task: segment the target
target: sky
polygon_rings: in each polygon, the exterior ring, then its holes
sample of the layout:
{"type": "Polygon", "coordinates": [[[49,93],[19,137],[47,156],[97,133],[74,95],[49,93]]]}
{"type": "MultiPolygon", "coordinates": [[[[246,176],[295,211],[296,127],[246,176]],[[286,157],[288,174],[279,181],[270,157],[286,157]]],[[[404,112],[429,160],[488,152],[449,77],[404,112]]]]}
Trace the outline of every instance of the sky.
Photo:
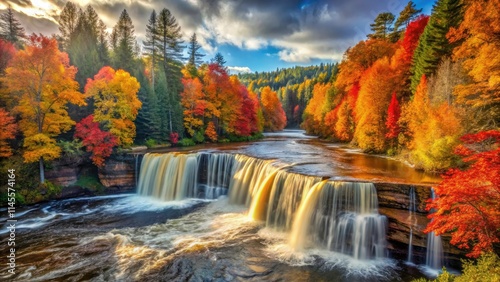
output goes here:
{"type": "MultiPolygon", "coordinates": [[[[168,8],[180,24],[185,41],[195,32],[206,55],[203,60],[209,61],[219,51],[224,57],[227,65],[232,73],[240,72],[269,71],[285,67],[313,65],[340,61],[347,48],[366,38],[370,31],[370,24],[380,12],[391,12],[397,16],[408,2],[399,0],[378,1],[370,0],[284,0],[280,1],[266,0],[80,0],[73,2],[81,7],[92,6],[110,30],[116,23],[122,10],[126,8],[133,22],[137,39],[140,43],[145,37],[145,27],[153,8],[158,12],[164,8],[168,8]]],[[[0,14],[10,5],[28,33],[36,32],[48,35],[58,33],[58,16],[67,1],[63,0],[0,0],[0,14]]],[[[423,13],[430,14],[434,1],[422,0],[415,0],[416,8],[423,8],[423,13]]]]}

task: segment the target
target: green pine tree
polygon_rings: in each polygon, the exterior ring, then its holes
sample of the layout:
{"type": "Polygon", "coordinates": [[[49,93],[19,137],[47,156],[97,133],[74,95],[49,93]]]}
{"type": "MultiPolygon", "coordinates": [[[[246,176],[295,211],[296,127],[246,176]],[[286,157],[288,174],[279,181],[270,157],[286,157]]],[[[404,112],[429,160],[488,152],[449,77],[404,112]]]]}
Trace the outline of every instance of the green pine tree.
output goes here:
{"type": "Polygon", "coordinates": [[[136,42],[134,32],[134,27],[131,19],[129,15],[125,9],[124,9],[121,14],[118,22],[113,29],[111,37],[112,39],[112,47],[113,51],[112,56],[112,64],[115,69],[123,69],[130,73],[132,72],[136,55],[136,42]]]}
{"type": "Polygon", "coordinates": [[[371,29],[373,33],[368,35],[368,38],[373,38],[384,39],[388,38],[389,34],[393,31],[393,25],[395,18],[395,17],[392,13],[388,12],[383,12],[385,13],[380,13],[375,19],[374,23],[370,24],[371,29]]]}
{"type": "Polygon", "coordinates": [[[18,20],[15,17],[12,9],[9,4],[7,11],[0,16],[0,38],[10,42],[14,45],[19,49],[23,47],[23,41],[26,37],[25,31],[18,20]]]}
{"type": "Polygon", "coordinates": [[[59,16],[59,20],[58,20],[60,35],[59,39],[62,46],[63,51],[67,51],[67,49],[70,43],[71,37],[76,28],[78,21],[79,16],[79,12],[75,4],[71,2],[67,2],[64,7],[59,16]]]}
{"type": "Polygon", "coordinates": [[[422,9],[416,9],[416,7],[413,1],[409,1],[407,5],[405,7],[400,13],[397,19],[394,24],[394,31],[392,32],[390,36],[392,41],[395,42],[401,38],[409,23],[419,16],[418,15],[422,12],[422,9]]]}
{"type": "Polygon", "coordinates": [[[445,36],[451,27],[457,27],[463,19],[463,5],[462,0],[438,0],[433,7],[432,13],[429,22],[419,40],[419,42],[414,54],[411,71],[412,75],[411,80],[411,89],[414,94],[421,78],[424,74],[428,76],[434,73],[442,59],[451,55],[453,49],[457,43],[451,45],[445,36]]]}

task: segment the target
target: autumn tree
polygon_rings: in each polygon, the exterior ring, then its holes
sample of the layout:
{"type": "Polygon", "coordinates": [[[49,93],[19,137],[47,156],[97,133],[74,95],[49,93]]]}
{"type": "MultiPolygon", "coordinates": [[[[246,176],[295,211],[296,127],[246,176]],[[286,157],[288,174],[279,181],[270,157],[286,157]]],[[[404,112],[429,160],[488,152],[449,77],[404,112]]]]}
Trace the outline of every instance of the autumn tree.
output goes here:
{"type": "Polygon", "coordinates": [[[437,235],[450,232],[452,237],[450,243],[469,251],[468,256],[476,258],[482,253],[494,250],[494,244],[500,243],[500,208],[498,204],[500,200],[500,130],[491,130],[466,135],[461,138],[465,145],[459,145],[455,151],[467,165],[467,169],[450,169],[443,177],[443,181],[435,188],[436,198],[427,205],[427,210],[435,210],[429,216],[432,220],[426,228],[425,232],[433,232],[437,235]]]}
{"type": "Polygon", "coordinates": [[[66,53],[58,51],[57,40],[33,34],[30,38],[25,50],[19,51],[13,59],[10,66],[6,71],[5,82],[10,92],[17,94],[18,106],[14,109],[21,117],[19,126],[25,137],[23,144],[25,149],[23,154],[25,161],[29,163],[38,161],[40,169],[40,182],[45,182],[43,161],[58,158],[62,150],[56,145],[55,137],[61,133],[69,130],[75,123],[70,118],[66,109],[68,103],[80,105],[85,105],[82,95],[78,91],[78,83],[74,80],[77,69],[69,65],[69,59],[66,53]]]}
{"type": "Polygon", "coordinates": [[[117,138],[110,133],[101,129],[99,123],[94,121],[93,114],[88,116],[76,124],[75,137],[81,139],[83,144],[86,148],[87,152],[91,152],[91,160],[96,166],[101,167],[104,165],[105,159],[111,155],[113,147],[117,145],[117,138]]]}
{"type": "Polygon", "coordinates": [[[0,38],[10,42],[18,48],[22,48],[23,42],[27,37],[23,28],[18,19],[15,18],[12,8],[9,5],[7,9],[0,17],[0,38]]]}
{"type": "Polygon", "coordinates": [[[269,87],[264,87],[261,92],[261,101],[264,118],[265,121],[264,126],[264,130],[271,131],[278,131],[283,129],[286,125],[286,116],[283,110],[281,103],[278,98],[276,92],[272,91],[269,87]]]}
{"type": "Polygon", "coordinates": [[[186,77],[181,80],[184,86],[184,90],[181,94],[181,103],[183,107],[184,111],[183,112],[184,126],[190,136],[193,136],[197,130],[199,130],[203,127],[204,123],[204,116],[206,104],[205,97],[203,91],[203,86],[198,78],[190,78],[186,77]]]}
{"type": "Polygon", "coordinates": [[[0,157],[8,157],[12,155],[12,150],[9,145],[7,140],[15,139],[17,130],[17,125],[15,122],[15,118],[9,115],[9,114],[4,108],[0,108],[0,124],[2,125],[2,129],[0,132],[0,157]]]}
{"type": "Polygon", "coordinates": [[[400,117],[401,111],[399,103],[396,96],[396,95],[395,91],[392,95],[391,101],[388,108],[387,114],[386,125],[387,129],[386,138],[390,140],[392,140],[398,136],[400,131],[399,124],[398,126],[398,121],[400,117]]]}
{"type": "Polygon", "coordinates": [[[462,66],[472,80],[470,83],[463,83],[456,87],[454,91],[458,103],[470,109],[471,118],[474,122],[474,126],[473,131],[492,129],[498,128],[500,121],[500,59],[497,55],[500,51],[500,41],[499,36],[500,20],[498,9],[500,2],[499,0],[487,1],[465,1],[466,5],[466,9],[463,22],[456,28],[452,28],[448,36],[451,42],[456,44],[462,42],[453,52],[454,60],[462,63],[462,66]]]}
{"type": "Polygon", "coordinates": [[[93,99],[95,108],[94,113],[93,120],[103,124],[104,128],[117,138],[117,144],[120,146],[130,146],[133,142],[136,132],[134,121],[142,104],[136,96],[140,86],[135,77],[133,77],[127,72],[121,69],[116,71],[110,67],[106,66],[101,69],[94,77],[93,79],[89,79],[85,88],[85,94],[93,99]]]}
{"type": "Polygon", "coordinates": [[[394,84],[393,77],[393,72],[388,58],[382,58],[374,63],[372,67],[370,67],[362,78],[360,82],[361,87],[355,109],[357,122],[354,136],[355,140],[359,147],[366,151],[377,152],[381,152],[385,151],[386,145],[385,140],[386,130],[385,123],[386,111],[389,105],[394,84]]]}
{"type": "Polygon", "coordinates": [[[405,124],[405,134],[410,135],[410,140],[412,140],[407,146],[411,151],[411,160],[418,168],[422,168],[428,171],[439,171],[457,164],[456,156],[453,153],[453,148],[459,143],[458,139],[462,132],[462,127],[460,113],[455,107],[446,103],[438,105],[430,105],[427,82],[427,78],[423,76],[412,101],[404,108],[400,124],[405,124]]]}

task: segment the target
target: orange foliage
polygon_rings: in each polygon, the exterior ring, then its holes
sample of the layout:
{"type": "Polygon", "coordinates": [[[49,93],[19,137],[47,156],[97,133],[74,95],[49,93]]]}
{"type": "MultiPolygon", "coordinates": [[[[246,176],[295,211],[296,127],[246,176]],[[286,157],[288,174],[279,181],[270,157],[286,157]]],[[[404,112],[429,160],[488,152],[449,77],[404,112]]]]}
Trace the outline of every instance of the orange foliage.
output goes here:
{"type": "Polygon", "coordinates": [[[458,102],[474,108],[484,112],[484,119],[490,124],[486,125],[491,128],[497,128],[500,114],[500,55],[500,41],[499,37],[500,29],[500,15],[499,10],[500,4],[500,0],[485,1],[485,0],[476,1],[466,0],[466,8],[463,21],[458,28],[452,28],[447,36],[451,42],[458,42],[463,41],[463,43],[454,50],[454,59],[458,61],[463,61],[462,65],[465,70],[473,80],[472,83],[457,86],[454,90],[458,102]]]}
{"type": "Polygon", "coordinates": [[[210,121],[205,131],[205,135],[213,142],[216,142],[218,137],[216,132],[214,123],[211,121],[210,121]]]}
{"type": "Polygon", "coordinates": [[[386,128],[384,123],[387,109],[390,102],[393,85],[393,73],[387,57],[377,61],[366,72],[360,82],[361,86],[355,110],[358,121],[355,129],[354,137],[359,146],[366,151],[383,152],[386,146],[385,141],[386,128]]]}
{"type": "Polygon", "coordinates": [[[397,137],[400,131],[399,124],[398,126],[398,121],[400,117],[401,111],[398,100],[397,101],[396,93],[394,92],[391,99],[388,110],[387,115],[386,125],[387,129],[386,138],[391,139],[393,139],[397,137]]]}
{"type": "Polygon", "coordinates": [[[57,41],[46,37],[33,34],[30,38],[25,50],[18,51],[7,69],[4,81],[9,91],[20,93],[17,97],[18,105],[14,110],[20,114],[21,118],[19,126],[25,136],[24,143],[25,150],[24,155],[25,162],[35,162],[42,158],[49,160],[59,157],[61,149],[56,145],[54,137],[70,129],[75,123],[69,117],[66,109],[68,102],[79,105],[85,105],[83,97],[77,90],[79,85],[74,79],[77,69],[69,64],[68,55],[59,51],[57,41]]]}
{"type": "Polygon", "coordinates": [[[136,131],[134,121],[142,104],[137,96],[140,86],[136,78],[131,76],[129,73],[121,69],[116,71],[108,66],[104,66],[94,77],[94,79],[88,79],[85,89],[85,94],[94,99],[94,120],[105,125],[106,129],[117,138],[118,145],[125,146],[131,145],[135,136],[136,131]]]}
{"type": "Polygon", "coordinates": [[[181,104],[184,109],[183,115],[184,119],[184,126],[189,134],[192,136],[195,134],[195,131],[203,126],[203,118],[206,105],[204,98],[204,94],[202,90],[203,86],[198,78],[186,78],[186,77],[181,80],[184,87],[183,93],[182,91],[181,96],[181,104]]]}
{"type": "Polygon", "coordinates": [[[338,139],[342,141],[349,141],[352,139],[352,135],[354,130],[354,124],[352,116],[352,112],[349,103],[346,99],[339,105],[337,114],[338,118],[335,125],[335,134],[338,139]]]}
{"type": "Polygon", "coordinates": [[[437,197],[427,205],[427,210],[436,210],[428,216],[433,219],[428,225],[424,232],[434,232],[438,235],[449,232],[453,234],[450,242],[460,248],[470,250],[467,256],[478,257],[482,252],[493,251],[493,245],[500,242],[500,191],[500,131],[492,130],[475,134],[464,135],[461,139],[467,146],[457,146],[455,152],[463,157],[463,161],[470,165],[466,170],[451,169],[443,176],[443,180],[435,189],[437,197]]]}
{"type": "Polygon", "coordinates": [[[0,123],[2,126],[2,130],[0,130],[0,157],[8,157],[12,155],[12,150],[8,144],[7,140],[14,139],[17,131],[17,125],[14,118],[9,115],[9,113],[2,108],[0,108],[0,123]]]}
{"type": "Polygon", "coordinates": [[[340,69],[335,85],[340,90],[346,91],[353,85],[360,80],[366,70],[377,60],[384,57],[391,57],[395,51],[395,45],[384,39],[370,39],[365,41],[361,41],[353,47],[348,49],[344,55],[344,58],[339,67],[340,69]]]}
{"type": "Polygon", "coordinates": [[[286,125],[286,116],[282,107],[282,105],[277,96],[277,93],[271,90],[271,89],[268,85],[262,89],[261,96],[261,100],[262,108],[264,119],[264,129],[270,131],[278,131],[283,129],[286,125]]]}

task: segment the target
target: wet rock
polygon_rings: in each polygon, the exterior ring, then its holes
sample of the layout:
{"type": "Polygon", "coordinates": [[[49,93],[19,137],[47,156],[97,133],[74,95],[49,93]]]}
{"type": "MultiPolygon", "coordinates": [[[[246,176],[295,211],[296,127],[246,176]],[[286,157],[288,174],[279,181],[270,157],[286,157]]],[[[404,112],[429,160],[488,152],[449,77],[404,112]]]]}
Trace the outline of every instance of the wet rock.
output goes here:
{"type": "Polygon", "coordinates": [[[74,184],[77,180],[80,170],[79,164],[83,161],[79,158],[60,158],[62,159],[52,162],[50,167],[46,169],[45,174],[46,179],[51,182],[59,186],[65,187],[74,184]]]}
{"type": "Polygon", "coordinates": [[[105,187],[121,191],[127,191],[132,190],[136,187],[135,162],[135,157],[131,155],[126,156],[121,156],[110,158],[106,161],[104,166],[98,170],[98,176],[100,181],[105,187]]]}

